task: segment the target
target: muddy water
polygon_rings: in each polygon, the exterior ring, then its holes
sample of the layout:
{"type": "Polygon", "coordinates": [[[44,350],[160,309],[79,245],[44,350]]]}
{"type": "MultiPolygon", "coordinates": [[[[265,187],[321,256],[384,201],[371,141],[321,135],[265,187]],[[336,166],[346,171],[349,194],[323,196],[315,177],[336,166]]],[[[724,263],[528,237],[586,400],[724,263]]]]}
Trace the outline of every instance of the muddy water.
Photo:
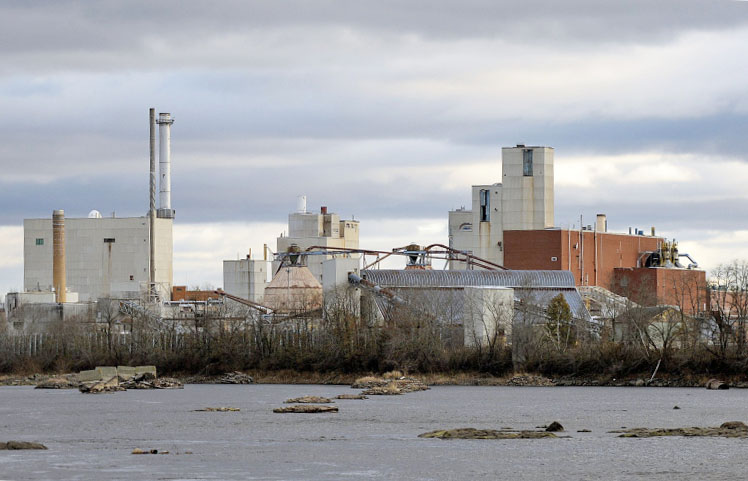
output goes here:
{"type": "Polygon", "coordinates": [[[729,420],[748,421],[748,390],[712,391],[682,388],[592,388],[440,387],[407,395],[337,401],[339,414],[275,414],[271,411],[288,398],[307,394],[327,396],[356,392],[345,386],[238,385],[189,385],[182,391],[132,391],[102,395],[83,395],[74,390],[43,391],[25,387],[0,387],[0,441],[23,440],[44,442],[49,451],[0,451],[0,479],[20,480],[65,479],[95,480],[108,479],[260,479],[264,480],[401,479],[409,480],[514,479],[540,480],[555,479],[740,479],[748,476],[748,440],[713,438],[672,438],[622,439],[606,432],[623,427],[715,426],[729,420]],[[564,425],[571,439],[505,440],[455,440],[421,439],[416,435],[433,429],[458,427],[531,429],[556,419],[564,425]],[[193,412],[208,406],[236,406],[241,412],[193,412]],[[168,450],[168,455],[130,455],[134,448],[168,450]],[[591,433],[575,432],[587,428],[591,433]]]}

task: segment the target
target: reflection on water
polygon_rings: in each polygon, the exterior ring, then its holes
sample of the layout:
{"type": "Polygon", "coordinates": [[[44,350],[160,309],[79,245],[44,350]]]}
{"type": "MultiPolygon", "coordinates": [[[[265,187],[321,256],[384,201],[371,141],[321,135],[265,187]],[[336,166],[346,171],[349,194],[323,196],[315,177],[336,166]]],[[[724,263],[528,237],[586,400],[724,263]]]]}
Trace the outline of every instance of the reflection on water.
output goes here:
{"type": "Polygon", "coordinates": [[[337,400],[339,414],[275,414],[271,411],[288,398],[307,394],[331,397],[354,390],[344,386],[239,385],[187,385],[183,391],[135,391],[87,396],[72,390],[34,390],[28,387],[0,387],[0,441],[13,439],[43,442],[49,451],[0,452],[0,479],[252,479],[275,480],[308,479],[404,479],[408,480],[479,479],[711,479],[742,478],[748,470],[748,440],[713,438],[674,438],[620,439],[606,431],[628,427],[716,426],[727,420],[748,421],[748,390],[710,391],[702,389],[656,388],[593,388],[435,387],[429,391],[359,400],[337,400]],[[458,427],[531,429],[555,420],[562,422],[572,439],[505,440],[457,440],[419,439],[416,435],[433,429],[458,427]],[[208,406],[240,407],[240,412],[193,412],[208,406]],[[168,455],[130,455],[133,448],[168,450],[168,455]]]}

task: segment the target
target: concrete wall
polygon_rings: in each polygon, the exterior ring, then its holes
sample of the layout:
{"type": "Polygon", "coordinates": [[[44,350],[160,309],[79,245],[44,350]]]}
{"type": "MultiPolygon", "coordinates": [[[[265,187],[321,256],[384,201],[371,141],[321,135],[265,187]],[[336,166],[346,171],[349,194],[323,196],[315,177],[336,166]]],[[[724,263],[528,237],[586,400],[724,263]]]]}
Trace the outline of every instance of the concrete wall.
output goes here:
{"type": "MultiPolygon", "coordinates": [[[[148,217],[130,218],[65,218],[67,287],[71,291],[78,292],[81,301],[95,300],[101,297],[126,298],[138,298],[148,282],[149,252],[148,217]]],[[[24,224],[24,291],[51,290],[52,280],[52,219],[25,219],[24,224]]],[[[155,249],[156,283],[160,285],[167,300],[171,289],[173,272],[172,263],[172,219],[155,219],[155,249]]]]}
{"type": "MultiPolygon", "coordinates": [[[[473,247],[473,216],[471,210],[460,209],[455,211],[450,211],[448,215],[448,220],[449,246],[454,249],[461,250],[467,250],[472,251],[473,247]]],[[[449,265],[449,269],[454,270],[463,270],[467,268],[464,262],[450,261],[449,265]]]]}
{"type": "MultiPolygon", "coordinates": [[[[333,247],[359,249],[359,222],[354,220],[341,220],[337,214],[331,213],[326,214],[318,213],[290,213],[289,218],[289,236],[278,237],[276,244],[277,248],[276,252],[287,252],[290,245],[295,244],[303,251],[313,246],[333,247]]],[[[306,265],[321,285],[323,283],[324,272],[323,263],[333,256],[316,255],[318,256],[306,256],[306,265]]],[[[272,267],[273,272],[277,271],[279,263],[274,261],[272,267]]],[[[360,259],[360,254],[351,254],[350,258],[360,259]]]]}
{"type": "Polygon", "coordinates": [[[549,147],[518,147],[502,147],[503,223],[504,230],[518,230],[541,229],[554,226],[554,162],[553,149],[549,147]],[[523,163],[524,151],[532,151],[532,176],[524,176],[523,163]]]}
{"type": "MultiPolygon", "coordinates": [[[[518,147],[502,148],[502,184],[485,184],[472,186],[472,211],[450,211],[449,216],[449,227],[450,245],[455,249],[469,251],[479,257],[501,265],[505,264],[504,230],[526,230],[543,229],[553,227],[554,221],[553,149],[549,147],[518,147]],[[523,158],[525,151],[532,151],[532,176],[524,175],[523,158]],[[482,216],[481,207],[481,192],[485,190],[490,192],[487,219],[482,216]],[[459,228],[469,222],[471,231],[459,228]],[[467,220],[469,214],[472,220],[467,220]]],[[[461,262],[452,262],[449,269],[464,269],[468,267],[461,262]]]]}
{"type": "Polygon", "coordinates": [[[324,293],[341,287],[348,287],[348,274],[352,272],[358,274],[360,273],[361,264],[360,257],[354,258],[337,257],[327,260],[323,262],[323,269],[322,284],[324,293]]]}
{"type": "Polygon", "coordinates": [[[242,259],[238,260],[223,260],[223,290],[228,293],[258,303],[262,303],[265,288],[268,282],[268,270],[270,267],[270,262],[263,260],[242,259]]]}

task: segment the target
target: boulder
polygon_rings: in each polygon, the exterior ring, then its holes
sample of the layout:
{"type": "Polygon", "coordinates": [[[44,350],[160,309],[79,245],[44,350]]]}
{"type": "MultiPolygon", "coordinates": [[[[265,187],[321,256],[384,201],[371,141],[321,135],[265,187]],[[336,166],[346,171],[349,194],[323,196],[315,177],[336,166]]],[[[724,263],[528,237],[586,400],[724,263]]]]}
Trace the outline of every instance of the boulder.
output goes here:
{"type": "Polygon", "coordinates": [[[10,441],[6,442],[0,442],[0,450],[47,450],[47,447],[42,444],[33,442],[19,441],[10,441]]]}
{"type": "Polygon", "coordinates": [[[731,421],[723,423],[720,427],[721,429],[740,430],[748,430],[748,426],[744,423],[740,421],[731,421]]]}
{"type": "Polygon", "coordinates": [[[297,403],[301,403],[322,404],[334,402],[328,398],[324,397],[314,396],[303,396],[296,398],[292,398],[285,401],[285,403],[291,403],[289,404],[297,403]]]}
{"type": "Polygon", "coordinates": [[[85,393],[97,393],[112,392],[123,391],[126,389],[119,385],[119,380],[117,376],[115,376],[110,379],[106,381],[87,383],[82,383],[79,387],[80,392],[85,393]]]}
{"type": "Polygon", "coordinates": [[[564,431],[564,430],[563,426],[559,423],[560,422],[554,421],[545,428],[546,433],[547,432],[557,432],[564,431]]]}
{"type": "Polygon", "coordinates": [[[711,390],[724,390],[729,389],[729,385],[726,383],[722,381],[715,379],[710,379],[706,384],[706,389],[711,390]]]}
{"type": "Polygon", "coordinates": [[[338,407],[335,406],[302,404],[300,405],[296,405],[274,409],[273,412],[276,413],[327,413],[338,412],[338,407]]]}

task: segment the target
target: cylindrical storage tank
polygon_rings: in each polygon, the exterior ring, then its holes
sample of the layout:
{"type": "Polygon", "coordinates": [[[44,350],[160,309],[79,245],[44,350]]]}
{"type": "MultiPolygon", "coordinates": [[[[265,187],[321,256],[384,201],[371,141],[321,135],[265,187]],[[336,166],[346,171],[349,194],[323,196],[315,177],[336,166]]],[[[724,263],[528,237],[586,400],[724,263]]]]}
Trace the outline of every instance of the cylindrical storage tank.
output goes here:
{"type": "Polygon", "coordinates": [[[596,228],[595,230],[599,232],[607,232],[607,216],[604,214],[597,214],[596,219],[596,228]]]}
{"type": "Polygon", "coordinates": [[[307,206],[306,197],[305,195],[301,195],[297,197],[297,213],[306,213],[307,211],[307,206]]]}
{"type": "Polygon", "coordinates": [[[55,290],[56,302],[61,303],[66,302],[66,272],[65,249],[64,216],[64,210],[54,210],[52,218],[53,228],[53,285],[55,290]]]}

